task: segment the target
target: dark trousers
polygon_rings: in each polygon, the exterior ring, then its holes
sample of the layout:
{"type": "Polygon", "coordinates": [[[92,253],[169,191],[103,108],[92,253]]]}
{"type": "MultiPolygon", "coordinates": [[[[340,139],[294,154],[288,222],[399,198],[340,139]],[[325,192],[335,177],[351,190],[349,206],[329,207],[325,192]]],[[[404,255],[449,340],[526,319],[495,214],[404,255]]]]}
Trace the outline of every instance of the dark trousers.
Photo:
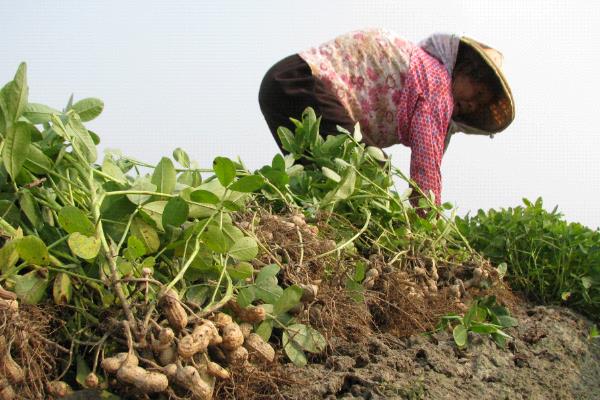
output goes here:
{"type": "Polygon", "coordinates": [[[339,125],[352,132],[355,123],[335,95],[328,90],[323,83],[312,75],[310,67],[297,53],[283,59],[271,67],[265,75],[262,81],[259,92],[259,102],[261,110],[272,134],[282,152],[288,153],[282,149],[277,132],[277,127],[284,126],[294,132],[295,126],[288,118],[292,117],[300,121],[302,113],[306,107],[312,107],[315,111],[317,117],[321,116],[320,131],[321,136],[325,137],[329,134],[339,134],[335,125],[339,125]]]}

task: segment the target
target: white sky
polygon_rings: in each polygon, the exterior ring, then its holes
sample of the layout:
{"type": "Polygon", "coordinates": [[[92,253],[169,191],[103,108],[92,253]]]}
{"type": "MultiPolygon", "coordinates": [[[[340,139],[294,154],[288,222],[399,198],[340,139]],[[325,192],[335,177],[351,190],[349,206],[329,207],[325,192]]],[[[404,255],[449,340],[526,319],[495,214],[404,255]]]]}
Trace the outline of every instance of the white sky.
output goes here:
{"type": "MultiPolygon", "coordinates": [[[[281,58],[351,30],[369,27],[381,27],[393,30],[415,42],[434,32],[454,32],[470,36],[498,48],[505,56],[504,68],[516,100],[517,119],[507,130],[493,138],[455,135],[443,161],[443,199],[459,206],[459,215],[471,210],[516,206],[523,196],[532,199],[542,195],[548,210],[558,205],[569,221],[577,221],[592,227],[600,226],[599,107],[600,23],[600,3],[588,1],[351,1],[347,0],[259,1],[0,1],[0,83],[11,79],[20,61],[28,62],[31,101],[62,108],[72,92],[76,99],[92,96],[102,98],[106,105],[102,116],[87,126],[101,135],[103,148],[119,148],[131,156],[154,163],[180,146],[203,166],[209,166],[215,156],[240,156],[251,170],[269,162],[277,150],[256,101],[260,82],[267,69],[281,58]]],[[[408,172],[410,149],[399,145],[388,150],[399,167],[408,172]]]]}

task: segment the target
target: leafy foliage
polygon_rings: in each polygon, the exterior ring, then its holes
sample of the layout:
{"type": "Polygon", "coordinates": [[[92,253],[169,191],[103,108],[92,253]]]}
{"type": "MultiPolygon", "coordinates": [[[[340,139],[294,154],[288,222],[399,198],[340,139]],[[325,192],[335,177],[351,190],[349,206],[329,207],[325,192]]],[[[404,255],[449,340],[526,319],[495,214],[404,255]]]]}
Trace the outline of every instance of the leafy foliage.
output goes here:
{"type": "Polygon", "coordinates": [[[600,313],[600,231],[590,229],[578,223],[567,223],[556,208],[549,212],[544,209],[542,199],[538,198],[534,203],[524,198],[524,206],[498,210],[490,210],[486,213],[481,210],[475,216],[457,220],[457,224],[472,246],[496,264],[507,262],[507,276],[513,288],[521,290],[537,300],[546,303],[564,302],[575,309],[596,319],[600,313]]]}
{"type": "Polygon", "coordinates": [[[466,347],[468,344],[468,332],[486,335],[490,335],[498,346],[504,348],[506,343],[506,339],[511,337],[503,331],[503,329],[518,326],[517,320],[511,316],[506,308],[497,304],[495,296],[489,296],[481,299],[475,299],[471,304],[467,312],[462,316],[451,314],[442,317],[437,327],[437,331],[451,328],[454,340],[458,347],[466,347]]]}

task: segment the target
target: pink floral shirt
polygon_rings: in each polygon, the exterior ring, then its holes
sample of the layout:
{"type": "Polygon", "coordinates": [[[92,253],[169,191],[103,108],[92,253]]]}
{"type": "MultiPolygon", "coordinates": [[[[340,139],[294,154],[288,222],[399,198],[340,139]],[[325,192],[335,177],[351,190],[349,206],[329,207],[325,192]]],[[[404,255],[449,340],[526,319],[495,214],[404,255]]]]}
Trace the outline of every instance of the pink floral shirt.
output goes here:
{"type": "Polygon", "coordinates": [[[384,148],[400,143],[411,148],[411,177],[425,193],[433,191],[437,204],[441,203],[441,162],[444,150],[444,142],[452,112],[453,104],[450,75],[442,64],[417,46],[401,38],[392,32],[379,29],[369,29],[345,34],[321,45],[298,53],[309,65],[313,74],[335,93],[352,118],[360,123],[363,139],[367,144],[384,148]]]}

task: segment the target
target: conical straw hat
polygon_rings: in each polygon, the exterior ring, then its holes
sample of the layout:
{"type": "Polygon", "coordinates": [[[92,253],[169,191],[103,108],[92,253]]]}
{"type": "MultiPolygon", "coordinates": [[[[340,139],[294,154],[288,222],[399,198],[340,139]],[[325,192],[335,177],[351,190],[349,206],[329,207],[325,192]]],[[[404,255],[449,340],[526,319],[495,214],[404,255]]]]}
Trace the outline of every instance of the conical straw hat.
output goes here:
{"type": "Polygon", "coordinates": [[[508,127],[515,117],[515,109],[513,96],[506,78],[501,69],[503,58],[502,54],[496,50],[482,43],[467,37],[462,36],[460,41],[469,46],[479,54],[488,66],[493,70],[501,85],[502,89],[502,94],[484,110],[479,110],[475,113],[463,116],[462,121],[468,125],[472,126],[490,133],[496,133],[501,131],[508,127]]]}

